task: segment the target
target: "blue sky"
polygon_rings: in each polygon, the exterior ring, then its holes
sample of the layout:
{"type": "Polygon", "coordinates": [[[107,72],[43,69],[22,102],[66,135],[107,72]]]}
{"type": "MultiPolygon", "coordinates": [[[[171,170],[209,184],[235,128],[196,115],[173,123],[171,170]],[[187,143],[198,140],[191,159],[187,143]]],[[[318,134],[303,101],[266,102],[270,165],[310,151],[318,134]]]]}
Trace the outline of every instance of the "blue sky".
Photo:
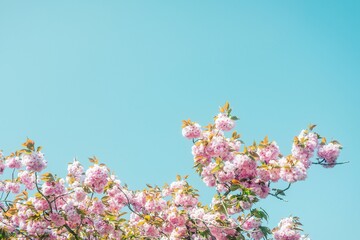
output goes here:
{"type": "Polygon", "coordinates": [[[18,148],[28,136],[44,147],[50,170],[64,176],[67,164],[75,157],[87,165],[87,157],[94,155],[113,169],[122,181],[135,189],[141,189],[148,183],[161,185],[175,179],[176,174],[190,174],[190,182],[201,191],[203,202],[209,202],[214,191],[205,187],[192,168],[191,143],[181,137],[181,120],[190,118],[205,126],[225,101],[230,101],[234,113],[241,118],[236,127],[246,143],[261,139],[266,135],[278,142],[283,153],[289,153],[293,137],[310,123],[316,123],[320,134],[340,141],[344,147],[340,160],[352,162],[332,169],[314,168],[310,170],[308,180],[294,185],[288,192],[288,204],[272,199],[265,200],[263,206],[270,215],[269,226],[274,226],[281,218],[291,214],[299,216],[312,239],[355,239],[360,213],[357,205],[360,201],[358,144],[360,113],[360,78],[360,31],[359,1],[150,1],[0,1],[0,64],[1,102],[0,148],[8,153],[18,148]]]}

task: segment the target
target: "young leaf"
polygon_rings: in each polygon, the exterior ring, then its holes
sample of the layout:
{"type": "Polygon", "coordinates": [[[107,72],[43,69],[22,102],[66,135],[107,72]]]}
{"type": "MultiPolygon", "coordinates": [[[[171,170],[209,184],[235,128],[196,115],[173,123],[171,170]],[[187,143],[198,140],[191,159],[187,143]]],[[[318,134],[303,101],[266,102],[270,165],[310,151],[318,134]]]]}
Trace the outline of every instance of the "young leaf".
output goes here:
{"type": "Polygon", "coordinates": [[[21,145],[25,147],[28,149],[34,151],[35,148],[34,147],[35,144],[34,141],[28,138],[27,138],[26,142],[25,142],[21,145]]]}
{"type": "Polygon", "coordinates": [[[311,132],[317,125],[313,124],[310,124],[308,127],[308,128],[311,132]]]}
{"type": "Polygon", "coordinates": [[[91,163],[98,164],[99,162],[99,161],[96,157],[96,156],[91,157],[93,158],[89,158],[89,160],[91,163]]]}

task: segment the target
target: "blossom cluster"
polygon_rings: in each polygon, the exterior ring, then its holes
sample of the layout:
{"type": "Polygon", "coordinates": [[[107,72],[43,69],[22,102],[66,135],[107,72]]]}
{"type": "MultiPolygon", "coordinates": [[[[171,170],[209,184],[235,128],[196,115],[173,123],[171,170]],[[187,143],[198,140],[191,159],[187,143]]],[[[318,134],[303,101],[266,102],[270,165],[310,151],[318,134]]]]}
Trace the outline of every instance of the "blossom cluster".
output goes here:
{"type": "MultiPolygon", "coordinates": [[[[206,185],[212,187],[216,186],[219,191],[229,191],[234,184],[234,180],[238,184],[251,189],[259,198],[266,198],[270,190],[269,186],[271,182],[276,182],[281,179],[288,183],[292,183],[306,179],[308,170],[312,163],[311,159],[317,151],[318,158],[322,160],[318,162],[325,167],[334,167],[342,146],[337,141],[333,141],[327,144],[325,138],[321,138],[319,134],[313,131],[314,125],[304,130],[297,136],[294,139],[290,155],[284,157],[281,153],[279,147],[275,141],[269,141],[267,136],[258,145],[255,141],[251,146],[244,146],[241,151],[242,143],[239,135],[235,130],[229,138],[224,133],[231,130],[235,125],[234,120],[238,118],[230,115],[231,111],[229,105],[225,105],[222,109],[221,113],[215,117],[215,123],[207,126],[202,131],[200,125],[189,120],[183,122],[183,129],[196,126],[196,135],[190,135],[195,138],[192,153],[194,157],[195,167],[206,185]]],[[[189,137],[189,135],[183,133],[184,137],[189,137]]]]}
{"type": "Polygon", "coordinates": [[[302,225],[297,217],[289,217],[281,220],[276,228],[273,229],[274,238],[277,239],[296,240],[306,240],[310,239],[308,237],[304,235],[300,235],[299,230],[301,231],[300,226],[302,225]]]}
{"type": "Polygon", "coordinates": [[[11,178],[0,181],[0,239],[92,239],[192,239],[196,240],[209,239],[251,239],[256,240],[265,239],[272,235],[277,240],[304,240],[309,238],[301,234],[300,223],[296,217],[284,218],[272,231],[266,226],[268,215],[262,208],[256,208],[256,204],[262,199],[272,196],[282,199],[292,183],[303,180],[307,177],[308,170],[312,165],[311,157],[317,154],[317,163],[328,168],[336,165],[341,146],[336,140],[326,144],[326,139],[313,131],[313,127],[302,131],[299,136],[295,137],[290,155],[283,156],[277,143],[265,137],[261,142],[245,146],[238,133],[234,131],[229,138],[225,134],[234,128],[237,117],[231,115],[230,105],[226,103],[214,119],[213,123],[204,128],[190,120],[183,121],[182,133],[185,138],[193,139],[192,153],[194,157],[194,166],[206,185],[215,188],[216,192],[209,205],[203,205],[199,200],[198,191],[189,184],[186,177],[177,176],[175,181],[162,187],[148,185],[144,190],[131,190],[103,164],[95,157],[89,158],[91,166],[86,168],[76,159],[68,165],[66,178],[60,178],[49,172],[41,173],[48,165],[40,147],[35,148],[35,143],[29,139],[23,144],[24,148],[6,156],[0,150],[0,174],[6,175],[6,171],[11,171],[11,178]],[[286,189],[278,189],[270,186],[280,180],[290,183],[286,189]]]}

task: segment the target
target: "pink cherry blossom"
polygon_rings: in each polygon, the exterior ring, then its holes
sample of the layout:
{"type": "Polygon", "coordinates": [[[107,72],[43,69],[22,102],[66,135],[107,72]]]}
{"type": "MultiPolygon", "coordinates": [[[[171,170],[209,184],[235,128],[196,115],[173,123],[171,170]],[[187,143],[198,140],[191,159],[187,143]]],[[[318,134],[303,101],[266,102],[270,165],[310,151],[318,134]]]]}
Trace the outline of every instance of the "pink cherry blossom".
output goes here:
{"type": "Polygon", "coordinates": [[[273,232],[275,240],[299,240],[301,239],[301,235],[297,229],[298,223],[296,219],[291,217],[283,219],[279,222],[279,223],[278,227],[273,230],[273,232]]]}
{"type": "Polygon", "coordinates": [[[39,152],[33,152],[30,154],[23,154],[22,157],[22,162],[23,164],[26,168],[26,170],[31,171],[39,172],[43,170],[47,165],[47,162],[44,157],[43,153],[39,152]]]}
{"type": "Polygon", "coordinates": [[[87,186],[91,187],[94,191],[98,193],[102,193],[106,184],[107,184],[108,180],[107,180],[109,172],[107,168],[104,166],[100,166],[96,164],[95,165],[87,170],[85,176],[84,184],[87,186]]]}
{"type": "Polygon", "coordinates": [[[201,126],[197,123],[193,123],[195,124],[189,125],[187,126],[182,129],[182,135],[187,138],[189,139],[198,138],[201,136],[201,126]]]}
{"type": "Polygon", "coordinates": [[[321,145],[318,150],[318,154],[319,158],[321,158],[325,160],[327,165],[324,165],[324,167],[334,167],[340,152],[341,146],[340,144],[332,143],[332,142],[325,145],[321,145]]]}
{"type": "Polygon", "coordinates": [[[9,158],[5,160],[5,163],[6,167],[11,168],[19,169],[21,166],[21,159],[19,157],[15,156],[13,157],[9,157],[9,158]]]}
{"type": "Polygon", "coordinates": [[[259,156],[261,161],[267,163],[271,160],[276,160],[278,157],[280,153],[279,148],[276,142],[272,142],[272,143],[265,147],[261,149],[258,149],[257,153],[259,156]]]}
{"type": "Polygon", "coordinates": [[[215,122],[216,128],[225,131],[229,131],[235,127],[235,121],[233,120],[225,114],[221,113],[217,115],[215,122]]]}
{"type": "Polygon", "coordinates": [[[50,213],[50,217],[51,221],[55,224],[55,226],[59,227],[64,225],[65,224],[65,220],[60,214],[54,213],[50,213]]]}
{"type": "Polygon", "coordinates": [[[19,177],[22,184],[24,184],[27,189],[32,190],[35,188],[35,177],[33,173],[26,170],[18,173],[18,177],[19,177]]]}

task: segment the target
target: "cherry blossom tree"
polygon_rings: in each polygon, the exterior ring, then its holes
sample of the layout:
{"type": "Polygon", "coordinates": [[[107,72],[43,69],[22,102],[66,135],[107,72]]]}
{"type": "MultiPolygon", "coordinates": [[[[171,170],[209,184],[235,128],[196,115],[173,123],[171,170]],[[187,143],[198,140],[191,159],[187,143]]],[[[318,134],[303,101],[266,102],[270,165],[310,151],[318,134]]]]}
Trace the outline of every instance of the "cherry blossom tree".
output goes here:
{"type": "Polygon", "coordinates": [[[11,172],[11,178],[0,181],[0,238],[11,239],[152,239],[217,239],[224,240],[247,239],[304,240],[309,238],[302,233],[301,224],[297,217],[289,217],[282,219],[276,227],[271,230],[267,225],[268,213],[259,206],[262,199],[273,197],[283,200],[285,193],[294,182],[306,180],[308,168],[316,164],[330,169],[338,164],[337,159],[342,148],[338,141],[328,141],[314,131],[315,125],[311,125],[294,138],[290,155],[286,156],[282,155],[276,141],[270,141],[267,136],[260,142],[245,146],[237,131],[227,134],[234,129],[238,118],[233,115],[229,103],[226,103],[215,118],[214,122],[204,127],[190,120],[183,120],[182,135],[193,142],[192,150],[194,167],[205,184],[216,191],[210,205],[204,205],[198,201],[198,191],[187,182],[187,177],[176,176],[176,181],[162,187],[149,185],[143,190],[131,190],[124,184],[103,164],[95,157],[89,158],[92,165],[86,170],[77,159],[69,163],[67,176],[63,179],[49,172],[41,173],[46,169],[47,163],[40,147],[36,147],[34,141],[27,139],[22,148],[7,156],[0,152],[0,173],[11,172]],[[279,189],[275,186],[278,181],[285,181],[289,185],[284,189],[279,189]]]}

